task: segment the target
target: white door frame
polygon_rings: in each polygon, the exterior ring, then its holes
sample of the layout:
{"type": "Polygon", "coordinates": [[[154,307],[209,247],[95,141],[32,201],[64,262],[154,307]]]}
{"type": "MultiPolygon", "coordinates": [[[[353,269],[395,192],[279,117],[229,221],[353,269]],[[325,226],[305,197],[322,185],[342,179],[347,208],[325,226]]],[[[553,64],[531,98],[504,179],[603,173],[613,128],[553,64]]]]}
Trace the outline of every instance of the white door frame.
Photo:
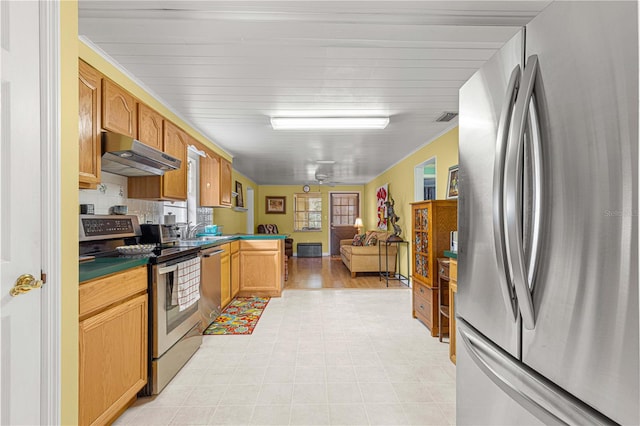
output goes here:
{"type": "MultiPolygon", "coordinates": [[[[422,162],[414,167],[414,201],[424,201],[424,165],[432,160],[433,160],[435,165],[436,175],[437,176],[437,156],[433,156],[422,162]]],[[[437,177],[436,178],[436,186],[437,184],[437,177]]]]}
{"type": "Polygon", "coordinates": [[[41,424],[60,424],[61,420],[60,350],[61,334],[60,324],[61,312],[61,222],[60,175],[61,171],[60,144],[60,100],[60,8],[58,2],[39,2],[40,12],[40,35],[41,127],[42,211],[45,213],[41,216],[43,237],[42,252],[43,271],[47,274],[47,282],[42,288],[42,326],[41,389],[41,424]]]}

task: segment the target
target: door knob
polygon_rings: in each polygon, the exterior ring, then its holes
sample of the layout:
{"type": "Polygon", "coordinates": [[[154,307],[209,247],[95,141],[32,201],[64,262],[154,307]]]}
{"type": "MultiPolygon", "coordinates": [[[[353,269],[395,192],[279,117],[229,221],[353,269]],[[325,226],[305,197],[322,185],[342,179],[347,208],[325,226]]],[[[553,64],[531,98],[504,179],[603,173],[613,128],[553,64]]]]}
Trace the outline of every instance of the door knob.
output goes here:
{"type": "Polygon", "coordinates": [[[15,296],[26,293],[34,289],[40,288],[43,284],[43,280],[37,280],[30,274],[24,274],[17,278],[15,285],[10,291],[11,296],[15,296]]]}

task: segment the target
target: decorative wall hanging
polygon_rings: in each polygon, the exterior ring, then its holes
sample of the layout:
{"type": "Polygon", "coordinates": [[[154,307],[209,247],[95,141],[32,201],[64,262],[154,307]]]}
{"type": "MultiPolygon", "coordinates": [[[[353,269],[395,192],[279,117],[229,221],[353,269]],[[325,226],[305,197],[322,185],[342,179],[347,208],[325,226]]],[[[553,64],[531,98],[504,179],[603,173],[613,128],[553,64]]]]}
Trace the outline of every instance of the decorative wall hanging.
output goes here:
{"type": "Polygon", "coordinates": [[[387,230],[387,207],[385,203],[388,199],[388,184],[384,184],[376,189],[377,207],[377,228],[383,230],[387,230]]]}

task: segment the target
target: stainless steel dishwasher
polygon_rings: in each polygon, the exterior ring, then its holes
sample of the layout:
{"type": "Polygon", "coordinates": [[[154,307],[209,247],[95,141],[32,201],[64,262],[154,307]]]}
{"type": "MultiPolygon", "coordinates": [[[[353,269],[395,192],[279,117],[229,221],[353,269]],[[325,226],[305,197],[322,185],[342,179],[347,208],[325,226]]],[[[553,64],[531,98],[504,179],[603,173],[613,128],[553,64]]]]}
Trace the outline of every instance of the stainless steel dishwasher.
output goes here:
{"type": "Polygon", "coordinates": [[[220,283],[221,275],[221,254],[224,251],[215,247],[201,251],[202,259],[201,275],[199,307],[198,305],[200,316],[203,331],[210,323],[214,321],[221,312],[221,287],[220,283]]]}

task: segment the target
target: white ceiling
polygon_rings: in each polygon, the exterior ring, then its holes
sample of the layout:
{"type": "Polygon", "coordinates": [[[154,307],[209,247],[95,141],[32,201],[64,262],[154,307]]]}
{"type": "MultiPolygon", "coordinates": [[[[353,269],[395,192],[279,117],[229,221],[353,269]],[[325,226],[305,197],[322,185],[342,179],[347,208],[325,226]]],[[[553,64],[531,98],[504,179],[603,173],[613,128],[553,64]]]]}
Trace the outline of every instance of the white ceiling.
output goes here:
{"type": "Polygon", "coordinates": [[[259,184],[300,184],[312,181],[317,168],[332,180],[347,184],[364,184],[456,123],[437,123],[435,119],[445,111],[458,111],[458,88],[523,25],[531,21],[550,1],[251,1],[105,1],[79,0],[79,32],[149,88],[161,101],[234,157],[234,168],[259,184]],[[268,120],[272,116],[299,116],[382,115],[391,117],[386,130],[348,131],[273,131],[268,120]],[[335,165],[317,165],[316,160],[336,160],[335,165]]]}

